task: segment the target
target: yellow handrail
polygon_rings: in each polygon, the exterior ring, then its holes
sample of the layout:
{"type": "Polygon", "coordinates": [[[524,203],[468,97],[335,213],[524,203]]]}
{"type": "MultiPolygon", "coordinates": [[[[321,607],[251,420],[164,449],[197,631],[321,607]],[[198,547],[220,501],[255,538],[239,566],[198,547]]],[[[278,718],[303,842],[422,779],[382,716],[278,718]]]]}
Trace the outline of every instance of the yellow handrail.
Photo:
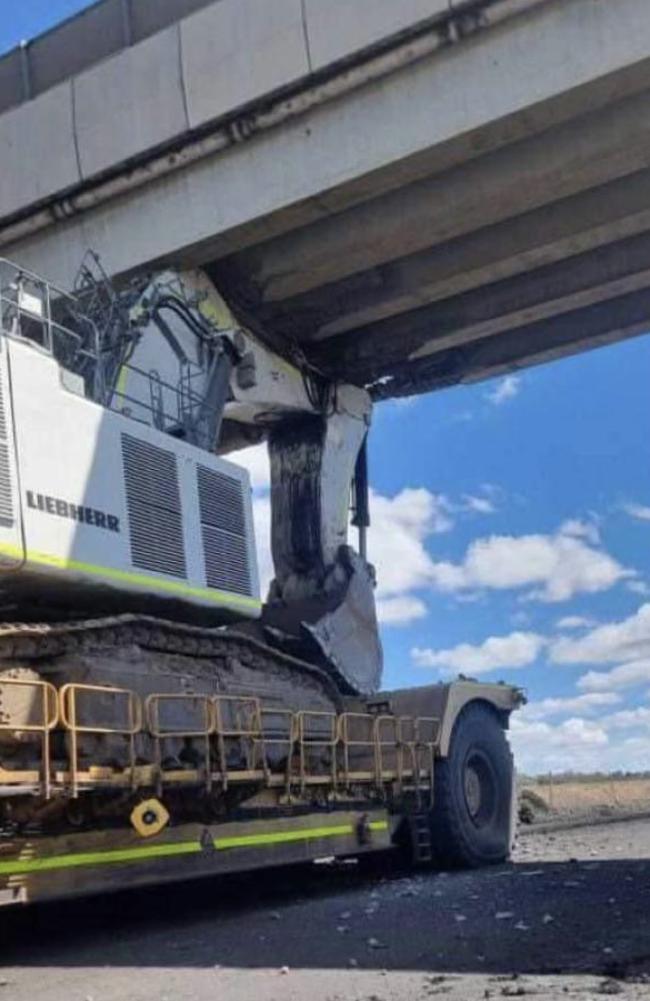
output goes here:
{"type": "Polygon", "coordinates": [[[139,697],[129,689],[76,683],[63,685],[59,693],[60,717],[62,723],[70,735],[70,759],[72,798],[78,798],[78,733],[107,734],[124,735],[128,741],[132,787],[135,785],[135,736],[142,728],[142,708],[139,697]],[[123,727],[80,724],[77,717],[77,696],[80,692],[107,695],[118,695],[127,697],[128,713],[128,725],[123,727]]]}
{"type": "Polygon", "coordinates": [[[43,793],[46,799],[50,798],[51,786],[50,735],[59,722],[58,694],[56,689],[51,683],[36,679],[0,678],[0,690],[5,686],[37,689],[41,691],[41,723],[21,723],[16,725],[17,721],[3,722],[0,717],[0,730],[11,732],[35,732],[41,734],[42,776],[43,793]]]}
{"type": "Polygon", "coordinates": [[[161,693],[149,695],[145,700],[145,716],[149,732],[154,739],[154,748],[158,795],[162,793],[163,778],[162,759],[162,742],[167,739],[201,737],[204,743],[205,779],[207,792],[211,790],[212,782],[210,739],[215,730],[215,712],[211,696],[185,693],[161,693]],[[195,727],[176,729],[165,728],[160,721],[160,704],[174,702],[184,704],[194,703],[202,709],[202,723],[195,727]]]}

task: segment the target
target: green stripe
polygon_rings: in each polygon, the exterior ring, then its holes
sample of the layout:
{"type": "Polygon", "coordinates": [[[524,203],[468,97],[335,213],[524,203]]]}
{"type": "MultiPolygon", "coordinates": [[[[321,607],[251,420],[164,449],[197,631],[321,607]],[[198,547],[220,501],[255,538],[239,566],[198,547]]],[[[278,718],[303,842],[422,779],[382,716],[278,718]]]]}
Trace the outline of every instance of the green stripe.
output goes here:
{"type": "MultiPolygon", "coordinates": [[[[101,852],[88,852],[5,862],[0,862],[0,875],[12,875],[22,873],[49,871],[84,866],[93,866],[123,862],[131,862],[178,855],[202,853],[203,849],[197,841],[150,845],[129,849],[119,849],[101,852]]],[[[352,824],[331,827],[322,827],[234,836],[214,839],[214,848],[218,850],[269,845],[333,837],[354,835],[355,830],[352,824]]],[[[371,831],[388,831],[388,821],[372,821],[369,825],[371,831]]]]}
{"type": "Polygon", "coordinates": [[[153,589],[191,597],[198,597],[221,605],[225,604],[239,606],[256,610],[261,609],[261,602],[257,599],[248,596],[174,582],[147,575],[80,562],[45,553],[34,551],[23,552],[22,547],[1,543],[0,552],[19,559],[25,558],[27,562],[56,568],[62,570],[70,570],[121,582],[144,588],[153,589]]]}
{"type": "Polygon", "coordinates": [[[173,844],[155,845],[146,847],[129,849],[120,849],[95,853],[89,852],[46,857],[0,863],[0,876],[28,872],[48,871],[76,867],[109,864],[119,862],[137,861],[144,858],[152,858],[201,852],[201,845],[196,842],[184,842],[173,844]]]}

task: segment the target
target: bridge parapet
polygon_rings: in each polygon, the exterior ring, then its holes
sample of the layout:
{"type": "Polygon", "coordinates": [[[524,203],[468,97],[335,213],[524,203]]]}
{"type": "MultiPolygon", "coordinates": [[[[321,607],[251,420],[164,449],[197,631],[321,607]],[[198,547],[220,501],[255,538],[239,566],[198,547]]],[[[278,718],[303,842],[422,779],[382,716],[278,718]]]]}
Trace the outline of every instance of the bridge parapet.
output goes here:
{"type": "Polygon", "coordinates": [[[393,38],[450,15],[450,0],[360,0],[355,4],[338,0],[210,0],[102,0],[70,20],[0,59],[0,144],[7,153],[0,182],[0,219],[6,219],[119,166],[171,144],[181,144],[189,133],[237,113],[240,109],[284,92],[339,61],[353,59],[356,53],[386,44],[393,38]]]}

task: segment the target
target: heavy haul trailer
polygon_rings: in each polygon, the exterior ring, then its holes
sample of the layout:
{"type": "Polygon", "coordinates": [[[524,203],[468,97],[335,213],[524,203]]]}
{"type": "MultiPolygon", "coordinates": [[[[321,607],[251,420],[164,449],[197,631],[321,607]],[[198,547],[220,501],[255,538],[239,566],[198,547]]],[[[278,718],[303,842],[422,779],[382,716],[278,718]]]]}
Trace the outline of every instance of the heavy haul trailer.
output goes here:
{"type": "Polygon", "coordinates": [[[374,574],[366,560],[367,488],[364,445],[372,408],[362,388],[325,385],[315,373],[276,355],[238,323],[202,273],[166,274],[115,290],[90,260],[70,294],[6,261],[0,269],[0,905],[318,858],[400,848],[421,864],[435,860],[472,866],[504,860],[510,850],[513,766],[504,731],[522,696],[516,688],[467,681],[380,693],[381,655],[373,599],[374,574]],[[264,606],[259,597],[248,473],[218,454],[267,437],[271,456],[272,545],[276,576],[264,606]],[[351,484],[354,523],[359,527],[359,553],[346,545],[351,484]]]}

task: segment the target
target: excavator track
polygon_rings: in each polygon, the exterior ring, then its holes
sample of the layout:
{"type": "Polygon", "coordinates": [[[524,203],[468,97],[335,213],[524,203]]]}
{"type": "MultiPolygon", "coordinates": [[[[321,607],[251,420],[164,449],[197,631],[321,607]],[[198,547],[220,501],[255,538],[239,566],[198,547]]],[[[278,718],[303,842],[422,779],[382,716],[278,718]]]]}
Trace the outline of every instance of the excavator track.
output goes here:
{"type": "Polygon", "coordinates": [[[134,644],[149,650],[199,658],[234,657],[255,668],[280,666],[306,674],[319,683],[337,706],[341,704],[341,696],[334,682],[325,671],[313,664],[299,659],[234,628],[225,626],[215,628],[203,627],[150,616],[127,613],[116,616],[79,620],[63,623],[0,623],[0,664],[15,661],[33,661],[103,648],[134,644]]]}
{"type": "MultiPolygon", "coordinates": [[[[0,625],[0,684],[3,679],[41,679],[52,683],[58,688],[70,682],[123,687],[143,699],[157,691],[180,695],[189,693],[257,697],[262,705],[292,712],[303,708],[340,713],[343,701],[334,681],[318,666],[303,661],[233,627],[203,627],[150,616],[129,613],[115,616],[56,623],[5,623],[0,625]]],[[[23,711],[20,700],[25,698],[25,688],[0,686],[0,724],[5,723],[4,734],[0,732],[0,746],[10,739],[6,724],[23,711]]]]}

